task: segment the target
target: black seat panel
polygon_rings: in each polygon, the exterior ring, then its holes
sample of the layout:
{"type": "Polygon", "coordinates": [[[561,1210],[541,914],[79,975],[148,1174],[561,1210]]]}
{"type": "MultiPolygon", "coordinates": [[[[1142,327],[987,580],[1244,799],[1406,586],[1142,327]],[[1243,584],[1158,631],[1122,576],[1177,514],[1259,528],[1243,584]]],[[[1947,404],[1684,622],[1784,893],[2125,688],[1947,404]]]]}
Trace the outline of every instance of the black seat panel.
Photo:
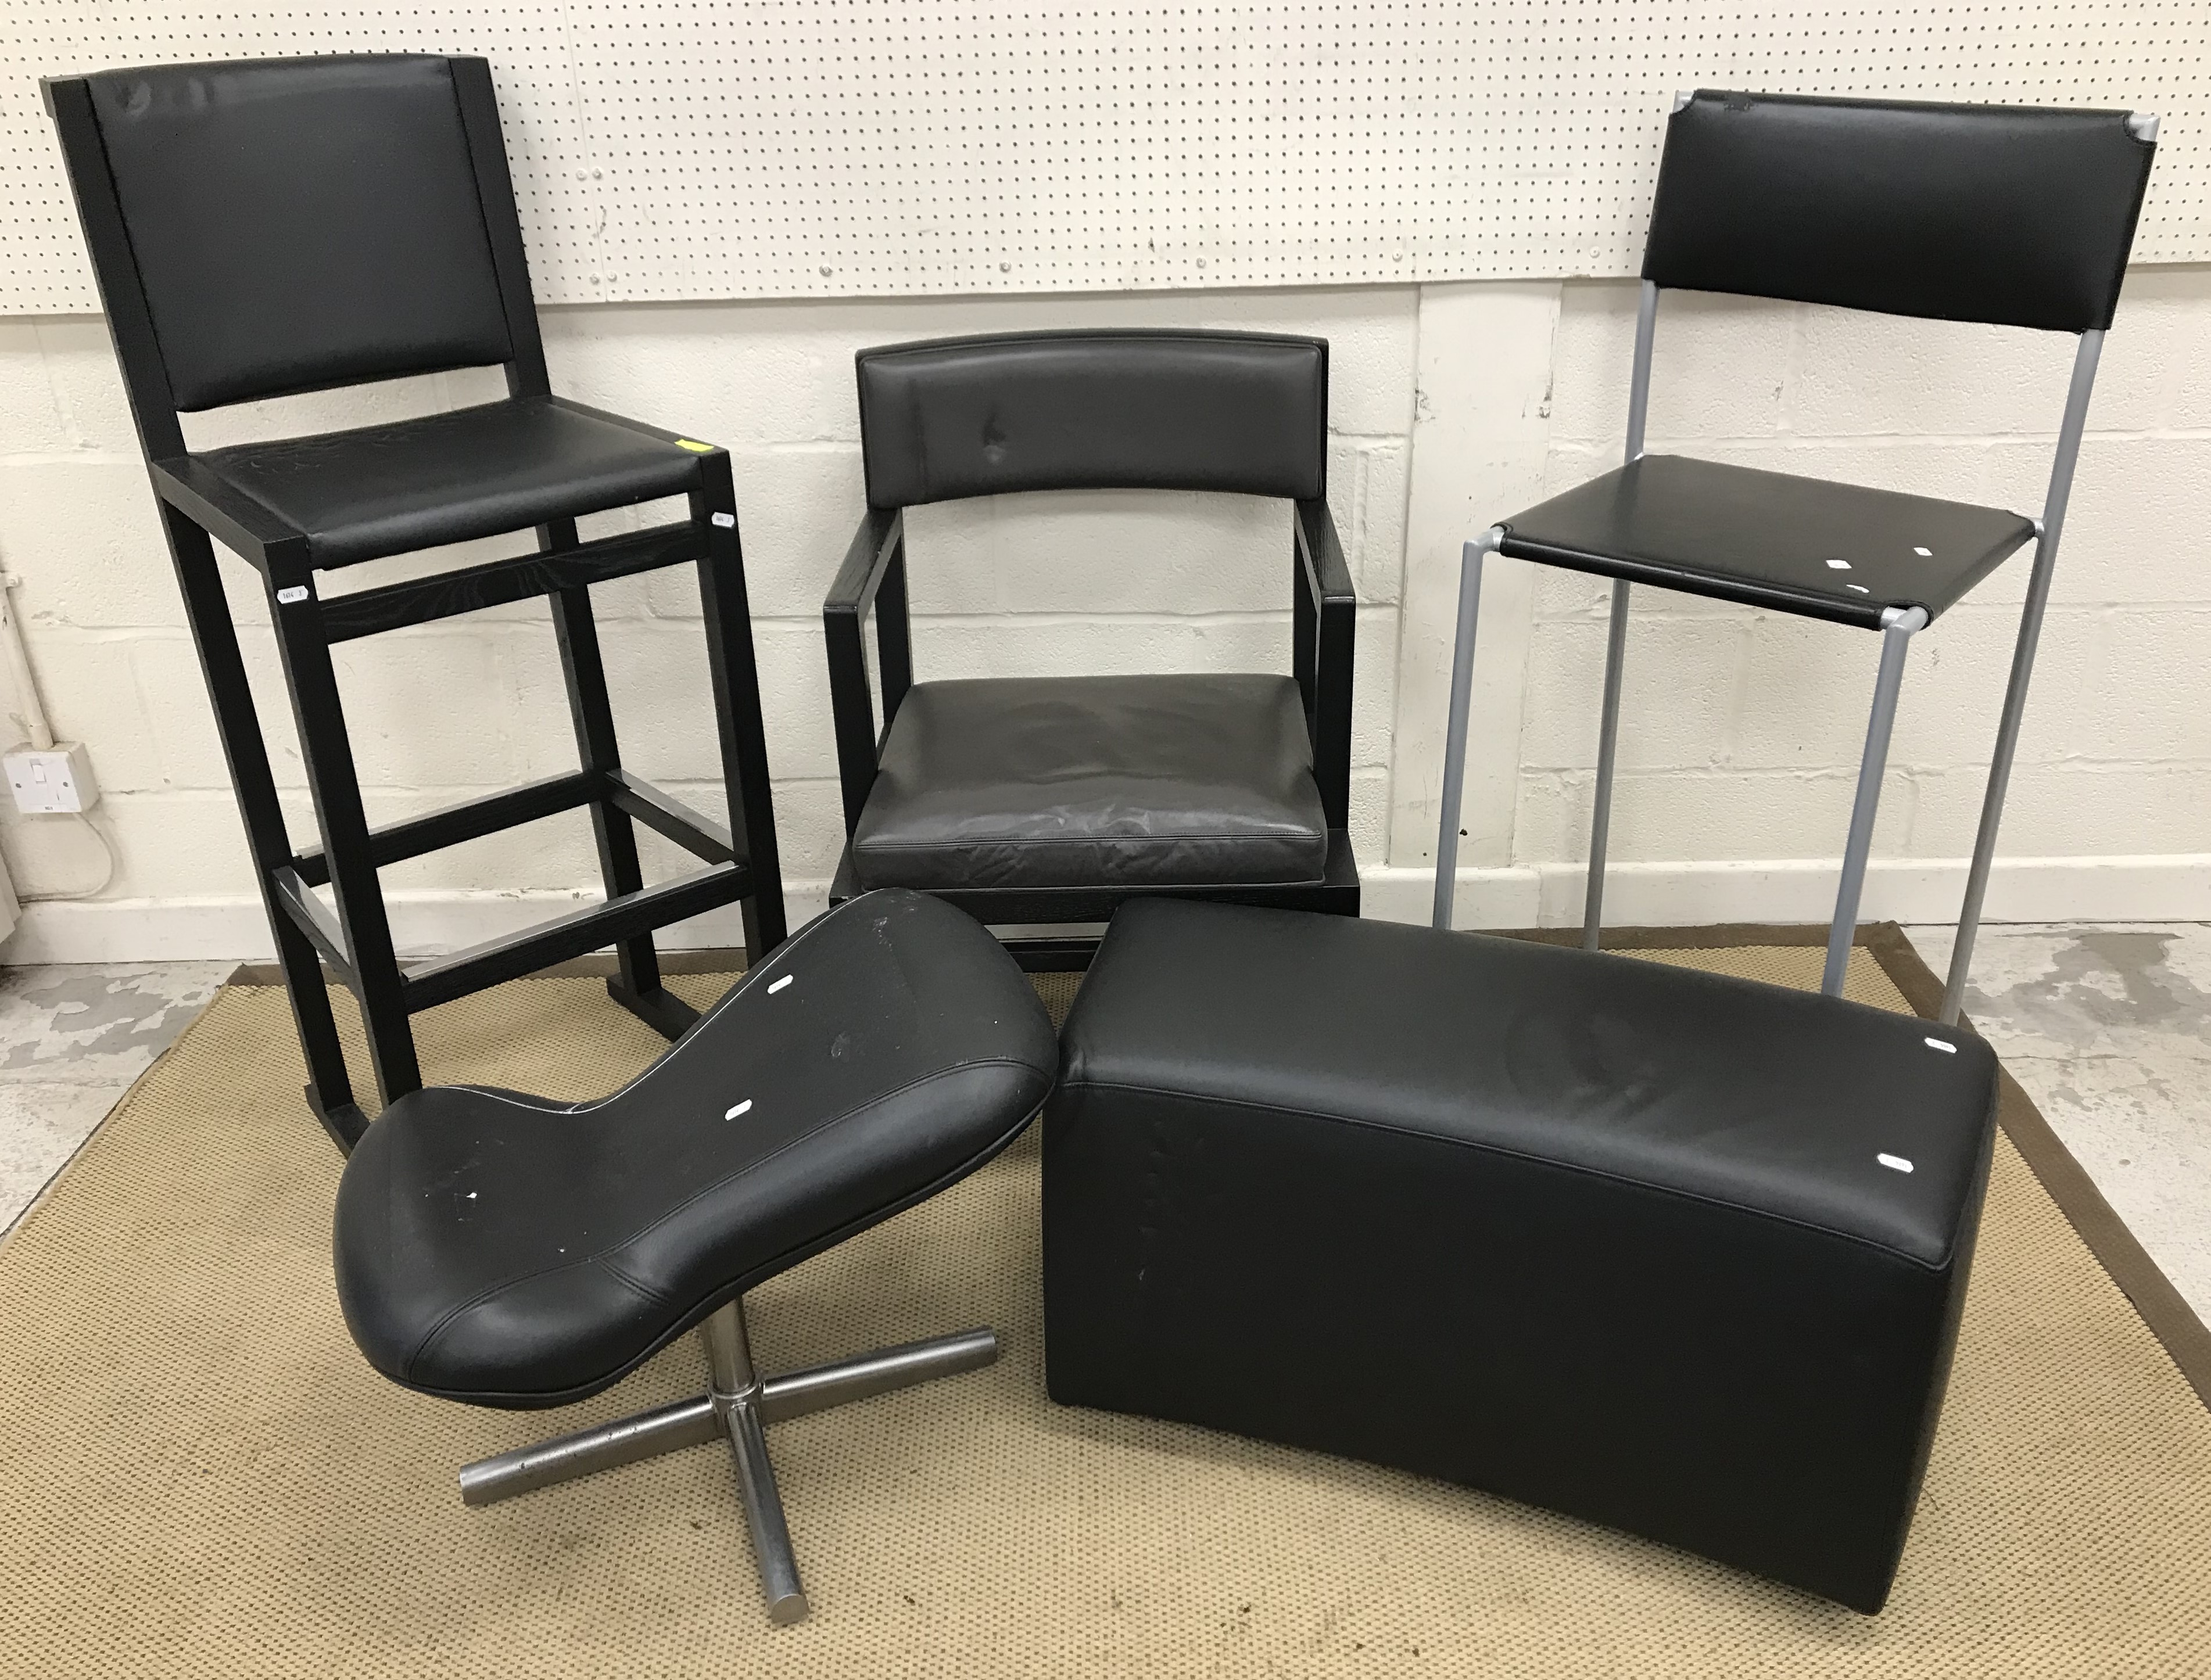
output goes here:
{"type": "Polygon", "coordinates": [[[1328,837],[1299,689],[1293,678],[1266,674],[1170,675],[967,680],[917,684],[906,693],[884,745],[878,776],[852,839],[852,867],[862,885],[933,889],[1200,885],[1319,881],[1326,867],[1328,837]]]}
{"type": "Polygon", "coordinates": [[[1057,1068],[1057,1041],[1035,991],[987,931],[961,912],[918,894],[886,891],[855,899],[806,927],[753,971],[653,1067],[609,1098],[577,1106],[473,1087],[432,1087],[398,1099],[373,1124],[348,1163],[336,1204],[336,1243],[339,1296],[354,1337],[373,1365],[396,1381],[448,1398],[516,1408],[566,1404],[604,1388],[725,1300],[973,1169],[1018,1133],[1047,1096],[1057,1068]]]}
{"type": "Polygon", "coordinates": [[[1886,608],[1919,606],[1935,619],[2034,535],[2032,521],[2009,511],[1673,456],[1647,455],[1501,523],[1506,534],[1499,552],[1518,558],[1864,627],[1879,628],[1886,608]]]}
{"type": "Polygon", "coordinates": [[[310,539],[312,564],[326,568],[524,529],[544,522],[688,492],[700,482],[698,454],[647,431],[557,397],[532,396],[345,432],[238,445],[207,452],[197,459],[310,539]]]}

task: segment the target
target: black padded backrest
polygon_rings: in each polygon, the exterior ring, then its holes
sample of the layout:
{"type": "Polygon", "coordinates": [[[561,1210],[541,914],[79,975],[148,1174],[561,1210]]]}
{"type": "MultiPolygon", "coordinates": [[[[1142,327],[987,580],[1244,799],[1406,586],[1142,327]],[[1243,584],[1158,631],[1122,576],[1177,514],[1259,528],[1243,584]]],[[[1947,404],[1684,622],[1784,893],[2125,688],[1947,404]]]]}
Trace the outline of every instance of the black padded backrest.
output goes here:
{"type": "Polygon", "coordinates": [[[991,493],[1065,488],[1195,489],[1309,499],[1325,493],[1328,344],[1321,339],[1194,330],[1094,330],[1021,334],[935,341],[863,350],[857,357],[863,443],[869,505],[883,509],[991,493]]]}
{"type": "Polygon", "coordinates": [[[155,67],[106,72],[85,78],[176,406],[185,410],[369,379],[509,360],[512,347],[450,61],[427,56],[361,56],[155,67]]]}
{"type": "Polygon", "coordinates": [[[2079,332],[2110,325],[2155,147],[2129,132],[2127,112],[1880,101],[1699,91],[1670,118],[1642,275],[1659,285],[1825,304],[1904,315],[2079,332]]]}

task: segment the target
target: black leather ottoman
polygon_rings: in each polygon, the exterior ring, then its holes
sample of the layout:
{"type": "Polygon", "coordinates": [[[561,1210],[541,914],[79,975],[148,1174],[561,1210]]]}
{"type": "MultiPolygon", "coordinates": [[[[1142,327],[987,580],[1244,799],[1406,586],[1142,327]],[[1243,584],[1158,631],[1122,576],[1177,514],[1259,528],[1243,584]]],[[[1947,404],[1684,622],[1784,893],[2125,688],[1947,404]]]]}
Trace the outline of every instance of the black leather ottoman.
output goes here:
{"type": "Polygon", "coordinates": [[[1579,950],[1302,913],[1145,901],[1119,912],[1070,1014],[1044,1137],[1048,1385],[1056,1400],[1196,1423],[1461,1482],[1671,1543],[1873,1612],[1885,1602],[1914,1507],[1950,1363],[1993,1136],[1996,1064],[1983,1042],[1954,1030],[1820,996],[1579,950]]]}

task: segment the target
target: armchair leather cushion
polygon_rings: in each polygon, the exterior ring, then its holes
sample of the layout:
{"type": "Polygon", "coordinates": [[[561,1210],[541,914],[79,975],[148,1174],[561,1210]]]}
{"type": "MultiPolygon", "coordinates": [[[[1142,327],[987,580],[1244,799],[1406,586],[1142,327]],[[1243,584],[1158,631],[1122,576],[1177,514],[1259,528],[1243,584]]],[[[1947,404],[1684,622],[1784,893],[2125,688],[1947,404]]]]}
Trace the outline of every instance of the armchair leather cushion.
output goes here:
{"type": "Polygon", "coordinates": [[[1328,839],[1299,687],[1292,678],[1258,674],[949,680],[916,685],[906,692],[885,742],[880,772],[851,843],[852,869],[862,885],[934,889],[1116,885],[1174,885],[1318,881],[1324,873],[1328,839]]]}
{"type": "Polygon", "coordinates": [[[197,459],[309,539],[312,564],[328,568],[526,528],[542,523],[688,492],[700,482],[700,456],[645,428],[557,397],[532,396],[354,430],[233,446],[207,452],[197,459]]]}

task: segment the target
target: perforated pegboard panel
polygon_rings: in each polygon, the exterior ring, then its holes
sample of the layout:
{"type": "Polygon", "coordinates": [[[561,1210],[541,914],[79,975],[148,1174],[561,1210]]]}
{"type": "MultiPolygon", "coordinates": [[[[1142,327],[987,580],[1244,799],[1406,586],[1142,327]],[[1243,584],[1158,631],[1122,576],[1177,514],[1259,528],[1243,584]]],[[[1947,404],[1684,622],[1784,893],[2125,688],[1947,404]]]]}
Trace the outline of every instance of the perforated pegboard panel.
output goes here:
{"type": "Polygon", "coordinates": [[[209,5],[206,0],[0,0],[0,311],[82,311],[95,303],[34,79],[39,74],[157,61],[379,49],[482,52],[493,63],[542,302],[1342,283],[1632,273],[1636,268],[1669,93],[1695,86],[2115,106],[2156,112],[2165,123],[2135,261],[2211,261],[2211,159],[2202,141],[2211,96],[2211,0],[1952,0],[1925,4],[1792,3],[1790,0],[1322,0],[1305,4],[1115,3],[1096,0],[575,0],[565,4],[209,5]]]}

